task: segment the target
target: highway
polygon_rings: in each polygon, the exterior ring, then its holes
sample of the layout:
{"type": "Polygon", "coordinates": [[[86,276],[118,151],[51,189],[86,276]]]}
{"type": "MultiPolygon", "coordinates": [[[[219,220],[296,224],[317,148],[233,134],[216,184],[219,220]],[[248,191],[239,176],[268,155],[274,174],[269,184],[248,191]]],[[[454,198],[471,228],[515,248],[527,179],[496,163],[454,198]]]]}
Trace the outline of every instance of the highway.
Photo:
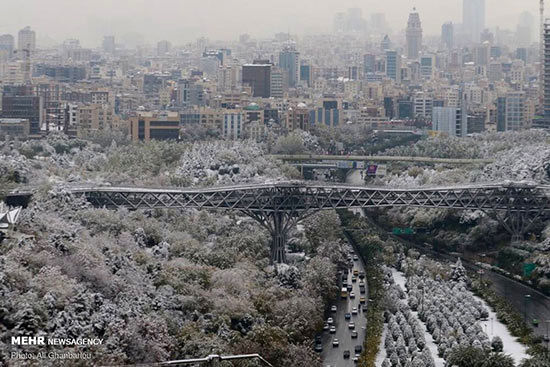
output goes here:
{"type": "MultiPolygon", "coordinates": [[[[462,262],[465,268],[475,273],[483,271],[482,277],[491,282],[491,287],[499,296],[503,297],[512,304],[516,311],[520,313],[527,318],[527,322],[533,330],[535,334],[543,337],[549,335],[550,327],[550,298],[539,291],[523,283],[488,269],[483,269],[462,257],[462,262]],[[534,327],[531,322],[535,319],[539,320],[540,323],[538,327],[534,327]],[[524,295],[529,295],[528,299],[524,295]]],[[[398,241],[416,248],[421,252],[438,261],[443,262],[456,263],[457,257],[452,255],[436,252],[426,247],[389,233],[388,236],[398,241]]],[[[383,232],[383,229],[371,220],[369,222],[383,232]]]]}
{"type": "MultiPolygon", "coordinates": [[[[363,346],[367,321],[363,311],[358,311],[358,315],[352,315],[350,321],[345,320],[345,313],[352,313],[352,308],[356,306],[359,310],[360,297],[363,296],[368,300],[368,289],[365,282],[365,294],[360,294],[359,283],[359,277],[355,283],[352,282],[352,269],[347,276],[347,282],[353,286],[352,292],[355,292],[355,300],[348,297],[345,299],[338,299],[336,312],[331,312],[330,317],[334,318],[334,324],[336,327],[336,334],[331,334],[327,331],[323,332],[322,340],[323,348],[321,355],[323,362],[323,366],[339,367],[354,366],[353,358],[355,354],[354,349],[356,345],[363,346]],[[357,339],[351,339],[351,331],[348,327],[348,322],[354,322],[358,335],[357,339]],[[344,359],[343,354],[345,350],[350,350],[350,359],[344,359]],[[333,347],[332,342],[334,338],[338,338],[340,345],[337,347],[333,347]]],[[[365,268],[362,261],[359,257],[358,260],[353,262],[353,269],[357,269],[360,272],[365,272],[365,268]]]]}

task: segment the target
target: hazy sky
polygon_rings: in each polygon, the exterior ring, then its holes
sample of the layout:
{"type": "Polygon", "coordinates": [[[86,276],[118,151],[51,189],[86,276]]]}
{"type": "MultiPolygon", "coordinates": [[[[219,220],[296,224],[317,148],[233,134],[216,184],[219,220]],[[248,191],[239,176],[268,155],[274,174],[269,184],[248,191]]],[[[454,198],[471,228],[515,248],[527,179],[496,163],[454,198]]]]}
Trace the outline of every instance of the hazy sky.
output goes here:
{"type": "MultiPolygon", "coordinates": [[[[267,0],[18,0],[0,0],[0,33],[15,33],[24,26],[29,25],[36,30],[39,41],[46,36],[60,42],[67,38],[78,38],[85,47],[98,46],[104,34],[115,34],[120,39],[129,34],[142,34],[147,42],[155,42],[161,39],[167,39],[176,44],[192,40],[202,35],[215,39],[236,39],[239,34],[246,33],[259,37],[268,36],[281,31],[300,34],[331,31],[334,13],[350,7],[362,7],[365,17],[374,12],[383,12],[394,31],[405,27],[408,14],[415,5],[418,9],[426,34],[439,34],[441,25],[446,21],[461,22],[462,0],[267,0]]],[[[527,10],[536,16],[538,12],[538,0],[487,0],[487,26],[492,27],[497,25],[514,30],[520,13],[527,10]]]]}

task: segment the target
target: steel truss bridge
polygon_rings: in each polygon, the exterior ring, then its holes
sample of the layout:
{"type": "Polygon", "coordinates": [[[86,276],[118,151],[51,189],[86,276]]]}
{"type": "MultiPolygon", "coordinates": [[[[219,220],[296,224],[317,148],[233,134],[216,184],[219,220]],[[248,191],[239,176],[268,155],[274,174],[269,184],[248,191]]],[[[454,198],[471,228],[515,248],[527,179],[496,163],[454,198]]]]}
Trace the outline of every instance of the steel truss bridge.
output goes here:
{"type": "Polygon", "coordinates": [[[430,188],[404,189],[361,187],[333,184],[320,184],[294,181],[263,184],[254,184],[220,187],[177,189],[156,189],[121,187],[78,187],[69,190],[73,195],[84,198],[96,207],[112,209],[127,208],[131,210],[164,208],[183,209],[231,210],[240,212],[252,218],[268,230],[272,237],[270,248],[272,263],[282,263],[286,261],[285,248],[289,231],[299,221],[321,210],[363,208],[408,207],[437,208],[463,210],[478,210],[494,215],[512,236],[514,240],[520,240],[536,220],[550,213],[550,186],[520,183],[511,183],[484,185],[430,188]]]}

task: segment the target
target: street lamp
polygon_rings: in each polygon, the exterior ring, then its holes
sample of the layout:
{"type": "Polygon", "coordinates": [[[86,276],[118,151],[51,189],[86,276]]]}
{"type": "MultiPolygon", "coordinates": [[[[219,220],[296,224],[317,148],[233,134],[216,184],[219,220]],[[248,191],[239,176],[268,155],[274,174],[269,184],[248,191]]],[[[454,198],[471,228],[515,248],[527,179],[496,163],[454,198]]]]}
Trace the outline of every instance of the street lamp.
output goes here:
{"type": "Polygon", "coordinates": [[[531,299],[531,295],[530,294],[526,294],[524,297],[524,320],[527,325],[527,302],[531,299]]]}

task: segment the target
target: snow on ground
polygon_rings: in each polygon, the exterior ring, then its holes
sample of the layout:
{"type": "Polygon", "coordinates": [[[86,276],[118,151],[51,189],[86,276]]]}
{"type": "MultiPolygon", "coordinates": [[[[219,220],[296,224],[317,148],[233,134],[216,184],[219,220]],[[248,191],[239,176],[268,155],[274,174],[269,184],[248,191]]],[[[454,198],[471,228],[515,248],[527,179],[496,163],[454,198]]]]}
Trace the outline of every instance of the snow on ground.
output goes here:
{"type": "Polygon", "coordinates": [[[384,343],[384,341],[386,337],[387,331],[387,325],[389,324],[384,323],[382,336],[381,337],[378,353],[376,357],[375,366],[381,366],[383,362],[386,357],[386,351],[384,343]]]}
{"type": "Polygon", "coordinates": [[[486,333],[491,339],[495,336],[499,336],[503,340],[504,353],[512,356],[512,357],[517,365],[524,359],[530,358],[527,352],[527,348],[522,344],[513,336],[511,334],[505,325],[498,321],[497,316],[493,309],[482,299],[474,296],[477,299],[482,302],[483,306],[489,310],[489,321],[480,321],[480,324],[483,326],[486,333]]]}
{"type": "MultiPolygon", "coordinates": [[[[504,353],[511,355],[517,365],[524,359],[529,358],[526,347],[520,343],[519,343],[517,339],[511,335],[505,325],[498,321],[496,314],[492,308],[482,299],[474,296],[477,299],[489,310],[489,321],[480,321],[480,324],[483,326],[486,333],[491,339],[495,336],[498,336],[502,339],[504,347],[504,353]]],[[[432,353],[437,367],[444,366],[444,360],[438,357],[437,347],[431,335],[427,330],[425,334],[427,345],[432,353]]],[[[392,274],[396,283],[405,290],[406,278],[404,274],[392,268],[392,274]]],[[[412,312],[417,316],[418,316],[418,312],[412,312]]],[[[421,320],[419,321],[423,324],[421,320]]]]}
{"type": "MultiPolygon", "coordinates": [[[[435,367],[445,367],[445,361],[440,357],[438,355],[437,345],[436,345],[432,336],[427,330],[426,326],[418,316],[418,312],[412,311],[413,315],[417,318],[420,324],[424,326],[425,334],[426,345],[429,349],[431,353],[435,363],[435,367]]],[[[401,272],[397,271],[396,269],[392,268],[392,275],[396,284],[400,286],[404,290],[406,290],[405,283],[406,285],[406,279],[405,275],[401,272]]],[[[408,297],[407,292],[404,296],[408,297]]]]}

